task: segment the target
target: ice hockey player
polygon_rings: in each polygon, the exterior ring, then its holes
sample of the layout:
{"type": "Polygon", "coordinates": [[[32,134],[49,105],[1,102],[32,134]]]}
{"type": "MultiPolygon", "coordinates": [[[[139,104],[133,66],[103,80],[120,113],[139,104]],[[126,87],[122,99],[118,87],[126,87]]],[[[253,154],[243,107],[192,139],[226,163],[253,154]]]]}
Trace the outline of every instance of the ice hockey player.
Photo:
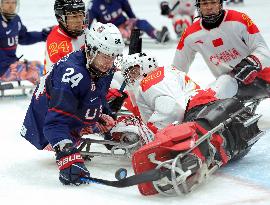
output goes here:
{"type": "Polygon", "coordinates": [[[162,43],[169,40],[169,32],[167,28],[168,27],[164,27],[159,31],[152,26],[147,20],[137,18],[132,10],[128,0],[90,0],[89,5],[87,16],[88,20],[88,26],[90,27],[95,18],[98,22],[107,23],[112,23],[117,26],[122,34],[123,38],[128,41],[130,37],[132,29],[135,27],[141,30],[146,33],[150,37],[157,40],[157,41],[162,43]]]}
{"type": "MultiPolygon", "coordinates": [[[[211,88],[204,90],[201,89],[184,73],[173,68],[157,67],[157,62],[152,56],[141,53],[131,55],[123,61],[123,75],[129,87],[130,96],[134,96],[133,100],[136,104],[140,113],[141,118],[155,134],[153,142],[147,143],[133,154],[132,162],[135,173],[139,174],[154,169],[164,170],[168,169],[170,174],[160,180],[156,180],[152,183],[143,183],[139,185],[140,192],[144,195],[150,195],[158,192],[166,195],[183,193],[187,193],[192,190],[219,167],[225,165],[230,160],[235,160],[240,158],[247,154],[251,147],[259,138],[262,134],[257,125],[258,119],[250,109],[244,109],[244,104],[236,98],[231,98],[230,93],[222,99],[219,98],[220,94],[211,88]],[[214,130],[216,133],[208,136],[204,134],[219,125],[219,129],[214,130]],[[229,119],[235,113],[237,113],[237,117],[229,119]],[[219,123],[225,123],[222,127],[219,123]],[[195,144],[202,140],[199,145],[195,144]],[[199,139],[204,136],[204,140],[199,139]]],[[[119,135],[114,127],[112,130],[119,135]]],[[[122,132],[126,131],[121,126],[122,132]]]]}
{"type": "Polygon", "coordinates": [[[196,53],[198,52],[203,56],[204,60],[214,76],[218,77],[224,74],[232,74],[243,85],[247,85],[252,83],[256,77],[264,80],[270,83],[270,52],[259,30],[255,24],[246,14],[233,10],[223,10],[223,0],[197,0],[196,4],[198,12],[201,18],[192,24],[192,26],[188,28],[182,36],[177,47],[173,63],[176,68],[183,71],[188,72],[191,64],[194,59],[196,53]]]}
{"type": "Polygon", "coordinates": [[[168,1],[163,1],[160,3],[161,15],[168,16],[168,18],[172,19],[172,22],[174,30],[177,36],[180,37],[186,28],[188,27],[192,24],[194,17],[196,9],[195,2],[195,0],[172,0],[168,1]]]}
{"type": "MultiPolygon", "coordinates": [[[[230,77],[226,76],[222,76],[213,83],[205,90],[200,89],[199,85],[194,82],[183,72],[171,67],[159,67],[156,58],[146,53],[137,53],[132,55],[128,55],[123,61],[122,66],[122,74],[124,77],[127,84],[126,89],[131,99],[132,105],[125,105],[134,115],[139,117],[150,129],[154,133],[175,122],[182,122],[187,106],[191,107],[208,102],[214,99],[222,99],[232,97],[237,93],[237,86],[231,84],[230,77]],[[204,93],[204,99],[195,100],[204,93]],[[222,88],[224,87],[228,88],[225,90],[222,88]]],[[[121,126],[128,127],[128,120],[121,118],[119,122],[126,120],[127,124],[125,125],[122,123],[113,128],[112,132],[117,132],[117,129],[121,126]]]]}
{"type": "Polygon", "coordinates": [[[39,77],[42,75],[43,66],[40,62],[36,61],[32,61],[22,60],[21,57],[16,57],[16,52],[18,44],[23,45],[28,45],[33,44],[39,42],[45,41],[51,29],[52,28],[45,28],[40,32],[29,32],[25,26],[22,22],[18,14],[19,0],[1,0],[0,3],[0,40],[0,81],[13,81],[28,80],[35,84],[39,81],[39,77]]]}
{"type": "Polygon", "coordinates": [[[121,33],[115,25],[111,24],[104,24],[97,22],[92,26],[91,30],[86,31],[86,42],[84,50],[74,51],[63,58],[54,65],[52,70],[47,73],[38,86],[34,93],[23,124],[21,135],[38,149],[41,150],[50,145],[56,151],[56,158],[60,173],[59,180],[64,184],[73,184],[78,185],[82,183],[80,177],[89,176],[89,173],[79,152],[76,148],[76,143],[82,135],[81,131],[87,129],[88,133],[100,133],[107,132],[114,124],[114,120],[108,115],[104,105],[106,103],[105,96],[110,85],[114,69],[113,67],[115,58],[119,55],[121,55],[124,48],[124,44],[121,33]]]}
{"type": "Polygon", "coordinates": [[[48,72],[51,66],[59,60],[70,52],[78,50],[84,46],[85,40],[84,30],[85,28],[85,3],[81,0],[55,0],[54,9],[55,15],[59,25],[54,27],[52,31],[48,37],[46,42],[45,63],[44,73],[48,72]]]}

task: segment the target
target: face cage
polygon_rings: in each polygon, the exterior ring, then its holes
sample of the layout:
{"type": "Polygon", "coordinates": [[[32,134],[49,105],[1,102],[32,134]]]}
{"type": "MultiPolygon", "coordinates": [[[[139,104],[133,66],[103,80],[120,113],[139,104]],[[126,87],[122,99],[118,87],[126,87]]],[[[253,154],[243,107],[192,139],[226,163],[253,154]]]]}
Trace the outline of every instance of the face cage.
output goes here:
{"type": "Polygon", "coordinates": [[[210,23],[215,23],[219,20],[222,15],[223,7],[223,1],[221,0],[220,3],[221,8],[218,14],[214,15],[203,16],[200,9],[200,4],[199,2],[195,5],[197,8],[198,13],[201,18],[202,18],[204,22],[208,23],[212,24],[210,23]]]}
{"type": "MultiPolygon", "coordinates": [[[[84,33],[84,29],[82,28],[80,31],[76,30],[77,31],[69,30],[68,28],[67,21],[67,17],[66,10],[62,16],[58,15],[56,16],[60,26],[69,36],[75,38],[82,35],[84,33]]],[[[84,18],[85,16],[85,11],[83,10],[79,10],[77,11],[73,11],[74,13],[78,13],[80,12],[84,14],[84,18]]],[[[86,20],[84,19],[83,25],[86,25],[86,20]]],[[[71,11],[70,13],[72,13],[71,11]]]]}
{"type": "MultiPolygon", "coordinates": [[[[14,13],[10,14],[11,13],[6,13],[2,12],[1,7],[0,8],[0,12],[2,16],[3,16],[5,20],[9,21],[13,19],[19,12],[20,8],[20,1],[18,0],[16,0],[16,8],[14,13]]],[[[6,0],[1,0],[1,4],[4,3],[2,2],[6,0]]]]}
{"type": "MultiPolygon", "coordinates": [[[[111,69],[110,69],[106,72],[102,72],[97,69],[99,68],[97,68],[92,65],[91,65],[93,61],[98,53],[98,48],[96,47],[92,47],[86,44],[86,49],[85,49],[87,61],[87,69],[88,69],[92,76],[97,77],[104,77],[108,75],[112,72],[115,72],[115,62],[114,63],[114,64],[111,69]],[[91,59],[90,57],[91,55],[91,59]]],[[[115,59],[115,60],[120,59],[121,61],[121,56],[119,55],[117,55],[115,59]]]]}
{"type": "Polygon", "coordinates": [[[143,75],[142,77],[141,73],[139,74],[137,78],[133,79],[133,82],[131,82],[131,80],[129,76],[129,74],[133,69],[135,66],[139,66],[140,67],[139,65],[134,65],[132,66],[131,66],[124,71],[123,76],[125,80],[125,82],[128,86],[129,85],[133,86],[137,82],[144,77],[146,77],[146,75],[143,75]]]}

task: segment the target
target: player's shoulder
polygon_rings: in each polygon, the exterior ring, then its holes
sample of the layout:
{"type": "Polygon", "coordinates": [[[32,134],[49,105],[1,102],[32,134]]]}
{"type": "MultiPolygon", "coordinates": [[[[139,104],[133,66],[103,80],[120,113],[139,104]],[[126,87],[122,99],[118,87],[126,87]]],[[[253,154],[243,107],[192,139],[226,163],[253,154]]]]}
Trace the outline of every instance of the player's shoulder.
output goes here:
{"type": "Polygon", "coordinates": [[[71,84],[78,82],[78,86],[84,85],[88,85],[91,81],[89,73],[87,70],[85,60],[84,53],[80,50],[72,52],[61,59],[55,64],[54,65],[52,71],[53,78],[60,82],[71,82],[71,84]]]}
{"type": "Polygon", "coordinates": [[[178,49],[182,50],[180,49],[184,46],[184,42],[194,34],[202,30],[203,29],[201,25],[201,20],[199,19],[197,20],[190,26],[186,28],[182,35],[178,44],[177,49],[178,49]]]}
{"type": "Polygon", "coordinates": [[[47,45],[53,42],[69,41],[70,42],[72,38],[70,37],[62,31],[59,27],[60,26],[55,26],[52,30],[48,36],[47,41],[47,45]]]}
{"type": "Polygon", "coordinates": [[[143,92],[145,92],[152,87],[157,86],[157,84],[161,83],[163,80],[165,76],[165,68],[163,67],[158,67],[158,68],[151,72],[152,73],[147,74],[147,76],[140,82],[140,86],[141,86],[143,92]]]}
{"type": "Polygon", "coordinates": [[[72,38],[68,36],[59,29],[59,26],[55,26],[52,30],[48,37],[46,41],[46,49],[48,53],[48,55],[50,59],[53,63],[57,62],[58,60],[66,55],[71,52],[72,52],[73,48],[72,43],[72,38]]]}
{"type": "Polygon", "coordinates": [[[68,54],[59,60],[55,65],[55,67],[60,68],[73,68],[74,72],[81,72],[85,73],[87,72],[85,68],[86,67],[84,54],[82,50],[77,50],[79,51],[74,51],[68,54]]]}
{"type": "Polygon", "coordinates": [[[257,27],[248,15],[245,13],[234,10],[226,10],[226,12],[224,22],[235,22],[239,23],[244,26],[245,26],[248,32],[252,34],[254,33],[258,33],[259,31],[257,27]]]}

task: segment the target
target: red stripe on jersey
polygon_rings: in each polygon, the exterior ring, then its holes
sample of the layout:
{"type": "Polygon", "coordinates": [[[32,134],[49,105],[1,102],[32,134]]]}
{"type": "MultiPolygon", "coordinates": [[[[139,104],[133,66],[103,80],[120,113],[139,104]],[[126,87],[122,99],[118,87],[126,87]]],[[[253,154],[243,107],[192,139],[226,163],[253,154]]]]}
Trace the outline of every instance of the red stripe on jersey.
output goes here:
{"type": "Polygon", "coordinates": [[[177,47],[178,50],[181,50],[184,46],[184,42],[187,37],[192,34],[201,30],[202,30],[202,28],[200,24],[200,20],[199,20],[195,22],[191,25],[192,26],[187,27],[183,33],[177,47]]]}
{"type": "Polygon", "coordinates": [[[225,21],[236,21],[241,23],[245,25],[247,29],[248,33],[253,34],[260,32],[259,31],[259,30],[252,20],[245,14],[234,10],[228,10],[227,13],[227,17],[226,15],[225,21]]]}
{"type": "Polygon", "coordinates": [[[150,88],[151,86],[156,84],[163,80],[164,76],[164,67],[161,67],[157,69],[150,73],[142,80],[140,84],[142,88],[143,93],[144,92],[150,88]]]}
{"type": "Polygon", "coordinates": [[[54,108],[48,109],[49,113],[50,111],[55,112],[56,112],[63,115],[68,116],[77,120],[81,122],[86,125],[89,125],[97,123],[95,122],[88,122],[84,121],[80,118],[75,115],[71,114],[72,113],[65,112],[65,111],[54,108]]]}
{"type": "Polygon", "coordinates": [[[59,26],[55,26],[49,35],[46,42],[46,47],[48,54],[49,57],[52,63],[56,63],[58,61],[63,57],[73,51],[72,43],[71,42],[72,40],[73,39],[68,36],[61,30],[60,30],[59,26]]]}
{"type": "Polygon", "coordinates": [[[223,45],[223,41],[222,38],[219,38],[212,41],[212,42],[214,46],[214,47],[218,47],[222,45],[223,45]]]}

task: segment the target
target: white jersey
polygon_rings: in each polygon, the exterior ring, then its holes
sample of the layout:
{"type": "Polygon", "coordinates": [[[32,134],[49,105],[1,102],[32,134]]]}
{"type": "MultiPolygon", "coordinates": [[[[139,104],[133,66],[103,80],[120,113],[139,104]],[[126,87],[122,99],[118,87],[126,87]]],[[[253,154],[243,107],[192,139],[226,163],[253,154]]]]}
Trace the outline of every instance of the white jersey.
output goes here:
{"type": "Polygon", "coordinates": [[[192,62],[193,62],[196,52],[199,52],[203,57],[208,66],[215,77],[218,77],[231,71],[233,67],[237,65],[241,60],[249,55],[254,55],[260,62],[263,68],[261,69],[270,68],[270,52],[257,27],[247,15],[233,10],[226,10],[223,21],[218,28],[208,30],[203,27],[200,19],[191,25],[183,34],[177,47],[173,63],[176,68],[187,73],[192,62]]]}
{"type": "Polygon", "coordinates": [[[149,123],[153,124],[158,130],[167,126],[167,125],[176,121],[183,121],[184,115],[188,101],[190,97],[196,94],[196,91],[199,87],[184,73],[173,68],[169,68],[159,67],[149,74],[142,80],[138,86],[132,86],[135,88],[131,90],[127,89],[129,92],[133,105],[135,105],[134,101],[138,107],[143,122],[149,125],[149,123]]]}
{"type": "Polygon", "coordinates": [[[195,7],[196,0],[170,0],[169,3],[169,5],[172,10],[170,14],[174,16],[177,15],[183,15],[194,16],[194,14],[196,10],[196,5],[195,7]],[[173,9],[173,8],[177,3],[178,2],[180,3],[173,9]]]}

